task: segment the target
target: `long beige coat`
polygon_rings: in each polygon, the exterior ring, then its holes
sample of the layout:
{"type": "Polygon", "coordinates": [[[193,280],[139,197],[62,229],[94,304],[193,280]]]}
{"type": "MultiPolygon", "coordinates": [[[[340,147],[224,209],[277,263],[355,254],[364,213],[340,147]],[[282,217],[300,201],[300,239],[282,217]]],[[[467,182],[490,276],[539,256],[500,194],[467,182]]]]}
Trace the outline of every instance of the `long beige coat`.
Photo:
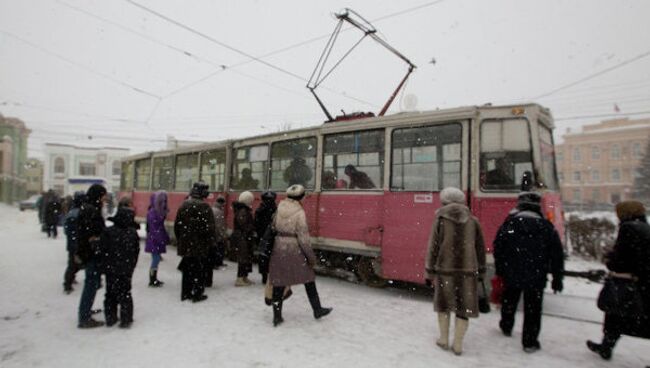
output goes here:
{"type": "Polygon", "coordinates": [[[477,317],[479,313],[478,308],[478,278],[483,276],[485,272],[485,248],[482,231],[478,221],[464,205],[452,203],[444,206],[437,211],[437,215],[432,227],[426,259],[426,266],[427,278],[434,281],[435,290],[434,299],[434,310],[438,312],[451,312],[463,317],[477,317]]]}
{"type": "Polygon", "coordinates": [[[307,283],[314,281],[315,275],[312,267],[316,262],[316,258],[310,244],[310,237],[305,213],[299,201],[288,198],[281,202],[278,206],[273,225],[278,234],[276,238],[270,260],[269,271],[269,280],[273,286],[288,286],[307,283]]]}

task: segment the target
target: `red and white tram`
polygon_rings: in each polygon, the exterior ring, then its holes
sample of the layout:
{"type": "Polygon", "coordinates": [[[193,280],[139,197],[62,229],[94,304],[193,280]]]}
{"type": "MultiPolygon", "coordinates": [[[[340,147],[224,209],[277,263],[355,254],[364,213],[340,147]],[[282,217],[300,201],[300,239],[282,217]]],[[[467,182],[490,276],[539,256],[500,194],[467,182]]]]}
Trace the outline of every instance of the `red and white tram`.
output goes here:
{"type": "Polygon", "coordinates": [[[474,106],[423,112],[413,112],[326,123],[319,126],[248,138],[223,141],[187,148],[134,155],[123,160],[120,196],[132,196],[139,220],[145,218],[151,192],[168,190],[171,211],[167,220],[172,222],[178,208],[187,195],[193,181],[204,180],[213,194],[207,200],[214,201],[217,194],[225,195],[228,203],[227,220],[232,227],[231,204],[244,189],[255,193],[257,207],[262,191],[273,190],[282,198],[283,192],[290,184],[301,183],[309,192],[303,202],[308,219],[314,247],[319,251],[324,266],[343,268],[355,272],[363,281],[397,280],[424,283],[424,261],[428,238],[436,209],[440,207],[439,191],[447,186],[459,187],[467,194],[468,206],[482,224],[489,252],[498,227],[515,204],[523,173],[530,172],[536,185],[543,193],[543,211],[563,235],[562,211],[554,158],[553,123],[549,110],[536,104],[511,106],[474,106]]]}

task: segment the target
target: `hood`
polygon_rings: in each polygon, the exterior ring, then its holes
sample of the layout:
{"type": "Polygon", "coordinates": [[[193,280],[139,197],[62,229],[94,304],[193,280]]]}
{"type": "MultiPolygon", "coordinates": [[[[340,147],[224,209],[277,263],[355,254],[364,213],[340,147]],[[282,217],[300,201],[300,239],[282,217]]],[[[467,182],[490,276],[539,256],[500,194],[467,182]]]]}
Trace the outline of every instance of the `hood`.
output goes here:
{"type": "Polygon", "coordinates": [[[74,193],[73,202],[73,208],[79,208],[85,202],[86,198],[86,194],[82,191],[78,191],[74,193]]]}
{"type": "Polygon", "coordinates": [[[88,202],[94,205],[99,205],[102,197],[104,195],[108,192],[106,190],[102,185],[98,184],[92,184],[87,191],[87,198],[88,202]]]}
{"type": "Polygon", "coordinates": [[[455,203],[451,203],[442,207],[437,211],[437,215],[441,217],[452,221],[456,223],[462,224],[467,222],[471,216],[471,213],[468,207],[464,205],[455,203]]]}
{"type": "Polygon", "coordinates": [[[113,222],[115,226],[124,228],[129,226],[134,223],[134,212],[131,208],[123,207],[119,208],[114,216],[108,218],[109,221],[113,222]]]}
{"type": "Polygon", "coordinates": [[[282,201],[281,201],[278,207],[276,214],[276,218],[285,218],[283,219],[289,218],[293,216],[297,213],[304,210],[299,201],[294,200],[290,198],[288,198],[282,201]]]}
{"type": "Polygon", "coordinates": [[[155,196],[153,200],[152,207],[156,212],[156,213],[161,216],[165,216],[169,213],[168,204],[167,193],[164,191],[160,191],[155,193],[155,196]]]}

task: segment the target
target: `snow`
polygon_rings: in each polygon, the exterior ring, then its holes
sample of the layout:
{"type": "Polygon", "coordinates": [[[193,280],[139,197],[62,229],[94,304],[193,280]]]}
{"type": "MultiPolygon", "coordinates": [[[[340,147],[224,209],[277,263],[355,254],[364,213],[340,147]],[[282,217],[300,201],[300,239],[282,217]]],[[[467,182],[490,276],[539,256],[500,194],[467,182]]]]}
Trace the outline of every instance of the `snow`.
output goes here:
{"type": "MultiPolygon", "coordinates": [[[[66,262],[65,239],[50,240],[39,231],[35,211],[20,212],[16,208],[0,205],[0,350],[0,367],[168,367],[441,367],[641,367],[650,364],[650,342],[624,336],[616,348],[613,360],[607,363],[585,348],[585,339],[600,339],[602,314],[594,306],[600,285],[579,279],[566,279],[564,294],[545,295],[545,314],[541,336],[542,351],[530,355],[523,352],[520,345],[522,316],[518,315],[513,338],[503,337],[498,329],[498,309],[471,321],[462,356],[458,357],[435,346],[437,324],[430,296],[404,289],[391,288],[377,289],[326,277],[317,277],[317,284],[323,305],[334,307],[332,314],[318,321],[314,320],[303,287],[296,287],[292,298],[284,304],[285,323],[276,328],[272,327],[272,311],[263,302],[263,287],[258,283],[250,288],[234,288],[236,265],[231,263],[225,270],[215,271],[215,287],[207,289],[208,300],[201,303],[180,302],[180,274],[175,268],[179,261],[172,246],[160,266],[159,278],[165,282],[164,288],[147,288],[150,256],[142,251],[134,277],[133,292],[135,307],[135,321],[131,329],[123,330],[116,327],[79,330],[75,326],[83,273],[78,274],[79,283],[71,295],[62,293],[62,277],[66,262]]],[[[571,261],[566,268],[573,269],[603,267],[586,261],[571,261]]],[[[94,308],[101,308],[104,292],[99,289],[94,308]]]]}

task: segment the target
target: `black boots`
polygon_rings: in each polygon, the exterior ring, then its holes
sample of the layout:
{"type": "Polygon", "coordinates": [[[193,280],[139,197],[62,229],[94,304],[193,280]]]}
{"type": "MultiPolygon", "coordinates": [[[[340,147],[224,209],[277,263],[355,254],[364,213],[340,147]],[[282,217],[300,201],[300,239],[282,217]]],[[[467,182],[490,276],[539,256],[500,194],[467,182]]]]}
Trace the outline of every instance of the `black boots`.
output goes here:
{"type": "Polygon", "coordinates": [[[592,351],[600,355],[602,359],[606,360],[610,360],[612,355],[612,351],[615,344],[616,340],[609,338],[605,335],[601,344],[596,343],[590,340],[586,342],[587,347],[592,351]]]}
{"type": "Polygon", "coordinates": [[[150,269],[149,278],[149,287],[160,287],[165,283],[163,282],[158,280],[157,277],[157,269],[150,269]]]}
{"type": "Polygon", "coordinates": [[[313,310],[313,314],[315,319],[319,319],[324,316],[328,315],[332,310],[332,308],[323,308],[321,305],[318,293],[314,281],[309,283],[305,284],[306,291],[308,296],[308,298],[313,310]]]}
{"type": "Polygon", "coordinates": [[[277,302],[273,302],[273,326],[276,327],[280,324],[284,322],[282,315],[282,300],[281,300],[277,302]]]}

